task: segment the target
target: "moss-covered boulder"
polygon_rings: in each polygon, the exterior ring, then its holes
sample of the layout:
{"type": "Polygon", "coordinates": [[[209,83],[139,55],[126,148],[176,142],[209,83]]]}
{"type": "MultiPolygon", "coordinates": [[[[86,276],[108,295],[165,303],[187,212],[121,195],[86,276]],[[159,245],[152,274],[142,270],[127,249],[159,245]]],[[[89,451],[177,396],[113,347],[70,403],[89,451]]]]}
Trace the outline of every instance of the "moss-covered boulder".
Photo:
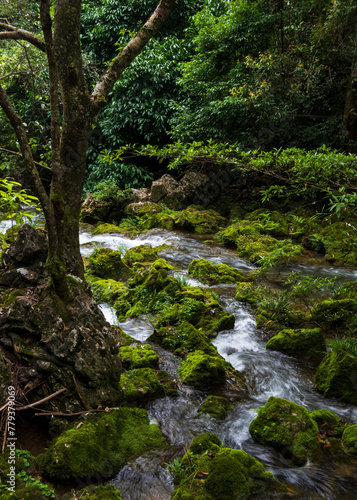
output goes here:
{"type": "Polygon", "coordinates": [[[118,298],[123,292],[125,287],[122,282],[111,279],[103,279],[87,274],[86,277],[88,283],[90,284],[94,299],[98,302],[101,303],[101,302],[113,305],[118,298]]]}
{"type": "MultiPolygon", "coordinates": [[[[274,231],[267,231],[267,224],[260,223],[250,220],[241,220],[233,224],[217,234],[216,237],[219,242],[226,245],[234,245],[237,249],[238,255],[266,268],[283,264],[293,261],[304,252],[303,247],[294,243],[289,239],[280,240],[266,233],[274,233],[274,231]]],[[[273,224],[276,229],[279,225],[273,224]]]]}
{"type": "Polygon", "coordinates": [[[162,370],[154,370],[150,368],[140,368],[138,369],[134,369],[122,374],[120,381],[120,385],[124,402],[139,402],[166,396],[177,396],[177,393],[175,383],[167,372],[162,370]]]}
{"type": "Polygon", "coordinates": [[[325,409],[321,409],[310,412],[310,416],[316,423],[318,427],[320,434],[329,437],[341,437],[345,429],[349,424],[343,421],[334,413],[329,410],[325,409]]]}
{"type": "Polygon", "coordinates": [[[232,410],[233,408],[227,399],[223,397],[215,396],[212,395],[207,397],[203,404],[198,408],[198,413],[204,413],[208,414],[213,417],[220,420],[224,420],[226,418],[228,411],[232,410]]]}
{"type": "Polygon", "coordinates": [[[235,297],[237,301],[246,302],[250,304],[256,308],[262,297],[262,293],[260,293],[252,283],[239,283],[237,287],[235,297]]]}
{"type": "Polygon", "coordinates": [[[174,270],[175,268],[164,259],[163,258],[159,258],[152,263],[150,267],[150,271],[162,269],[169,270],[174,270]]]}
{"type": "Polygon", "coordinates": [[[317,323],[322,325],[326,328],[333,329],[340,329],[348,327],[357,327],[357,322],[356,318],[357,314],[357,299],[347,298],[346,299],[336,300],[331,299],[322,301],[313,308],[311,312],[312,317],[317,323]]]}
{"type": "Polygon", "coordinates": [[[213,210],[201,210],[194,206],[191,206],[184,210],[175,217],[175,225],[179,227],[188,231],[193,231],[198,234],[211,234],[216,232],[225,224],[225,219],[213,210]]]}
{"type": "Polygon", "coordinates": [[[349,454],[357,456],[357,424],[355,424],[345,428],[345,429],[342,436],[342,444],[345,451],[349,454]]]}
{"type": "Polygon", "coordinates": [[[115,486],[111,484],[106,484],[108,485],[88,486],[76,492],[76,497],[74,497],[73,492],[67,493],[61,497],[61,500],[72,500],[77,497],[78,499],[83,500],[122,500],[119,490],[115,488],[115,486]]]}
{"type": "Polygon", "coordinates": [[[122,233],[122,230],[117,226],[113,224],[105,223],[103,224],[99,224],[95,227],[94,234],[94,235],[111,234],[122,233]]]}
{"type": "Polygon", "coordinates": [[[180,364],[179,372],[181,379],[184,384],[192,385],[198,388],[204,388],[216,383],[224,381],[226,377],[225,366],[225,362],[223,358],[219,356],[213,356],[206,354],[202,351],[198,351],[188,354],[187,358],[180,364]]]}
{"type": "Polygon", "coordinates": [[[155,330],[148,340],[157,344],[161,345],[161,346],[179,356],[185,356],[190,352],[197,350],[201,350],[206,354],[213,355],[217,355],[217,349],[212,343],[209,337],[202,332],[198,330],[191,324],[187,322],[184,322],[175,326],[162,327],[158,330],[155,330]]]}
{"type": "Polygon", "coordinates": [[[139,456],[147,450],[163,446],[165,442],[157,426],[149,424],[149,417],[146,411],[138,408],[121,408],[111,412],[98,415],[91,414],[79,422],[74,423],[54,441],[46,452],[37,457],[37,464],[41,473],[45,476],[62,481],[88,477],[92,475],[100,475],[104,477],[110,477],[120,469],[129,459],[133,459],[139,456]]]}
{"type": "Polygon", "coordinates": [[[144,244],[128,249],[123,258],[123,261],[126,265],[131,266],[135,263],[140,262],[152,262],[158,259],[158,249],[153,247],[149,244],[144,244]]]}
{"type": "Polygon", "coordinates": [[[267,349],[279,351],[289,355],[302,357],[310,359],[320,359],[326,351],[326,347],[324,337],[321,329],[314,329],[288,330],[283,330],[269,340],[266,345],[267,349]]]}
{"type": "Polygon", "coordinates": [[[331,397],[340,398],[352,404],[357,405],[357,357],[341,349],[332,352],[326,356],[318,367],[315,377],[315,389],[327,397],[331,397]]]}
{"type": "Polygon", "coordinates": [[[293,402],[280,398],[270,397],[264,407],[261,407],[258,411],[257,417],[252,421],[249,427],[249,431],[254,441],[260,444],[273,447],[281,453],[286,459],[290,459],[295,465],[304,465],[308,459],[312,458],[316,452],[318,444],[317,439],[318,428],[316,423],[309,415],[307,409],[293,402]]]}
{"type": "Polygon", "coordinates": [[[87,271],[90,274],[106,280],[110,279],[116,281],[124,280],[128,274],[128,269],[122,260],[120,251],[116,251],[106,248],[96,248],[90,255],[88,260],[87,271]]]}
{"type": "Polygon", "coordinates": [[[241,282],[248,281],[249,277],[242,272],[232,267],[230,267],[225,264],[220,264],[216,265],[204,259],[194,259],[190,264],[188,268],[188,272],[190,276],[197,279],[207,285],[213,285],[227,283],[235,284],[241,282]]]}
{"type": "Polygon", "coordinates": [[[324,245],[325,255],[325,259],[336,264],[343,264],[351,266],[357,266],[357,231],[354,224],[351,224],[347,221],[340,221],[327,225],[324,229],[320,231],[319,235],[324,245]]]}
{"type": "Polygon", "coordinates": [[[140,368],[158,368],[159,357],[149,344],[141,344],[136,346],[126,346],[120,347],[119,351],[119,355],[121,359],[123,368],[129,370],[140,368]]]}
{"type": "Polygon", "coordinates": [[[244,451],[222,447],[219,439],[215,434],[209,433],[196,437],[193,441],[187,454],[183,457],[181,469],[176,472],[174,482],[176,487],[171,497],[180,500],[243,500],[251,498],[266,498],[269,492],[283,491],[284,487],[277,482],[272,473],[266,471],[263,465],[257,460],[244,451]]]}

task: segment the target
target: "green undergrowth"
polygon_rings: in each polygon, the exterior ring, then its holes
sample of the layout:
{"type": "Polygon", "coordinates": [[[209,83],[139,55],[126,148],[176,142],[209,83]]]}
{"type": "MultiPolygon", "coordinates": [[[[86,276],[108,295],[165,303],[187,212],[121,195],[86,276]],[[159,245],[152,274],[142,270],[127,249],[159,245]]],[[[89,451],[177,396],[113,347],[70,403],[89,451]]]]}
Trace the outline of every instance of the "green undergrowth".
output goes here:
{"type": "Polygon", "coordinates": [[[35,460],[28,451],[17,449],[13,455],[9,448],[5,447],[5,454],[0,454],[0,498],[3,500],[42,500],[55,498],[55,492],[52,486],[39,479],[35,466],[35,460]],[[9,482],[13,479],[12,472],[15,478],[14,486],[9,482]]]}
{"type": "Polygon", "coordinates": [[[110,477],[118,471],[129,459],[133,459],[139,456],[144,452],[162,446],[165,442],[157,426],[149,424],[149,417],[146,411],[138,408],[122,408],[109,412],[110,413],[88,414],[78,421],[72,423],[69,429],[63,432],[51,445],[45,453],[38,456],[36,462],[42,475],[53,479],[64,481],[79,478],[85,478],[93,475],[105,477],[110,477]]]}

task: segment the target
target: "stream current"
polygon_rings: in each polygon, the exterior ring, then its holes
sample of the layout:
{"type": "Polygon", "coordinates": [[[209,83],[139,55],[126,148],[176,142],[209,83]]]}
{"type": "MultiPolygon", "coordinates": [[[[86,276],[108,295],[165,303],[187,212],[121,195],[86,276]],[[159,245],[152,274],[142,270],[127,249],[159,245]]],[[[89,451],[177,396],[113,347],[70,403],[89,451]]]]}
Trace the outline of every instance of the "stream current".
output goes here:
{"type": "MultiPolygon", "coordinates": [[[[237,369],[244,373],[248,388],[248,394],[237,393],[228,383],[221,387],[206,392],[180,384],[178,370],[181,359],[158,346],[152,345],[160,357],[160,368],[168,371],[173,378],[177,380],[179,396],[175,398],[164,397],[145,404],[152,423],[157,423],[168,443],[167,450],[149,454],[124,467],[112,482],[119,489],[124,500],[169,500],[173,489],[172,477],[164,464],[182,456],[194,437],[201,433],[212,432],[217,434],[227,447],[242,449],[259,459],[270,472],[279,480],[286,483],[296,494],[293,498],[304,499],[357,500],[357,471],[355,467],[337,463],[333,456],[319,464],[308,463],[305,467],[292,467],[283,457],[273,450],[254,443],[249,434],[249,425],[256,415],[256,409],[265,404],[270,396],[285,398],[306,407],[310,411],[323,408],[333,411],[345,421],[357,423],[357,408],[339,401],[325,398],[314,391],[313,379],[316,368],[278,352],[265,349],[267,338],[256,326],[255,320],[248,306],[235,300],[235,285],[219,285],[212,287],[219,296],[223,308],[236,317],[234,330],[220,332],[214,341],[219,353],[237,369]],[[234,408],[223,422],[206,415],[197,415],[197,409],[209,394],[226,395],[234,408]]],[[[95,245],[122,250],[149,242],[154,247],[165,243],[170,246],[158,254],[177,268],[175,275],[186,276],[190,285],[204,286],[196,280],[189,278],[186,268],[194,258],[204,258],[216,264],[223,263],[245,272],[252,271],[256,266],[236,256],[234,251],[209,242],[204,242],[204,238],[182,233],[154,230],[134,239],[129,239],[117,234],[94,236],[90,233],[82,232],[80,238],[83,257],[87,256],[95,245]]],[[[323,265],[308,265],[300,264],[281,270],[282,275],[293,270],[309,276],[336,276],[343,282],[357,279],[357,270],[323,265]]],[[[153,330],[152,325],[143,319],[132,319],[119,324],[124,331],[140,342],[146,341],[153,330]]],[[[115,315],[107,305],[102,304],[101,308],[109,322],[116,323],[115,315]]]]}

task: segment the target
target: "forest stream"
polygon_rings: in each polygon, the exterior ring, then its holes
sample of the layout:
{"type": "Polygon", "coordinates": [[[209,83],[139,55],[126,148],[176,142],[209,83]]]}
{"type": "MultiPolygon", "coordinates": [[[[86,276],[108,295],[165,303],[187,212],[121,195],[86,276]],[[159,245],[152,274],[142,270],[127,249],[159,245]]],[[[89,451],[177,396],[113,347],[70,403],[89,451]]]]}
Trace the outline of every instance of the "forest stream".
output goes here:
{"type": "MultiPolygon", "coordinates": [[[[324,408],[332,411],[345,421],[357,423],[357,408],[339,401],[325,398],[314,391],[313,379],[316,368],[305,362],[278,352],[265,349],[267,337],[265,332],[258,329],[249,306],[235,300],[235,286],[225,284],[212,287],[219,296],[221,304],[226,311],[236,316],[235,329],[220,332],[214,341],[219,353],[237,369],[244,373],[248,388],[248,394],[237,393],[227,382],[224,386],[208,391],[198,390],[180,383],[178,369],[181,359],[159,346],[151,345],[160,356],[160,369],[166,370],[178,382],[178,398],[161,398],[144,404],[152,423],[157,423],[169,445],[164,453],[146,455],[125,466],[111,482],[119,489],[124,500],[169,500],[173,489],[172,477],[165,463],[182,456],[194,437],[205,432],[215,432],[227,447],[242,449],[259,459],[270,472],[297,494],[293,498],[306,499],[329,499],[354,500],[356,496],[357,482],[355,466],[340,463],[333,455],[332,451],[326,450],[324,460],[320,463],[308,463],[303,467],[294,467],[273,449],[256,444],[249,435],[248,427],[256,415],[256,410],[272,396],[284,398],[304,406],[310,411],[324,408]],[[203,414],[197,414],[197,410],[209,393],[227,397],[234,408],[223,422],[203,414]]],[[[185,276],[190,285],[205,286],[188,276],[187,267],[194,258],[204,258],[216,264],[224,263],[246,273],[255,269],[254,265],[237,257],[234,251],[207,241],[207,237],[200,237],[181,232],[154,230],[130,240],[118,234],[107,234],[95,236],[87,232],[81,232],[80,239],[83,256],[88,256],[95,245],[123,251],[128,248],[147,243],[154,247],[165,243],[170,246],[158,254],[178,269],[171,274],[185,276]]],[[[321,265],[295,264],[278,271],[284,274],[292,270],[311,276],[337,276],[341,282],[356,280],[357,269],[333,267],[326,263],[321,265]]],[[[153,331],[152,323],[142,318],[119,323],[120,327],[139,342],[145,341],[153,331]]],[[[115,314],[108,305],[102,303],[101,308],[109,322],[116,323],[115,314]]],[[[269,282],[273,287],[277,269],[269,282]]]]}

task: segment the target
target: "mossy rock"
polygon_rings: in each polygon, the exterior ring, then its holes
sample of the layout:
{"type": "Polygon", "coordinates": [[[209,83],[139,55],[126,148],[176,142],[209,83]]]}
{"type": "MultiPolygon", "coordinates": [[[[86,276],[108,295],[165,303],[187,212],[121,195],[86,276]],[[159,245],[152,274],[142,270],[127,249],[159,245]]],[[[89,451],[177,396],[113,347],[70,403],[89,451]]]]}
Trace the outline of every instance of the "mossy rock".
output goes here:
{"type": "Polygon", "coordinates": [[[326,347],[324,337],[321,329],[317,328],[315,329],[287,330],[283,330],[269,340],[266,345],[266,349],[279,351],[289,355],[302,357],[310,359],[320,359],[326,351],[326,347]]]}
{"type": "Polygon", "coordinates": [[[154,370],[150,368],[140,368],[131,370],[121,375],[120,383],[123,399],[126,402],[138,402],[166,396],[177,396],[177,393],[174,382],[166,371],[160,370],[154,370]]]}
{"type": "Polygon", "coordinates": [[[175,224],[179,227],[188,231],[193,231],[197,234],[211,234],[216,232],[225,224],[225,219],[213,210],[199,210],[194,206],[190,206],[175,217],[175,224]]]}
{"type": "Polygon", "coordinates": [[[163,269],[168,270],[174,270],[175,268],[164,259],[163,258],[159,258],[152,263],[150,267],[150,271],[155,270],[163,269]]]}
{"type": "Polygon", "coordinates": [[[331,397],[340,398],[352,404],[357,405],[357,357],[341,349],[328,354],[321,363],[318,368],[315,377],[315,389],[327,397],[331,397]]]}
{"type": "Polygon", "coordinates": [[[224,312],[217,299],[212,293],[207,290],[203,291],[197,287],[184,287],[180,294],[176,293],[176,299],[174,304],[167,311],[160,315],[155,325],[156,329],[169,325],[174,326],[180,323],[187,321],[210,337],[215,337],[220,331],[232,329],[235,323],[235,316],[224,312]]]}
{"type": "Polygon", "coordinates": [[[270,397],[264,407],[260,408],[257,416],[251,423],[249,427],[249,431],[254,441],[262,445],[271,446],[281,453],[286,459],[291,460],[294,465],[303,465],[315,455],[318,446],[317,437],[318,428],[316,422],[310,417],[306,408],[295,403],[282,398],[270,397]]]}
{"type": "Polygon", "coordinates": [[[175,488],[172,498],[180,500],[243,500],[251,498],[266,498],[269,492],[284,492],[284,487],[276,481],[272,473],[266,471],[263,465],[257,460],[244,451],[221,447],[220,439],[214,434],[209,433],[196,437],[189,449],[189,453],[182,458],[182,470],[177,472],[174,480],[175,488]]]}
{"type": "Polygon", "coordinates": [[[125,265],[122,260],[120,251],[116,251],[106,248],[97,248],[90,254],[88,261],[87,272],[93,275],[106,280],[110,279],[117,281],[124,279],[128,276],[128,269],[125,265]]]}
{"type": "Polygon", "coordinates": [[[246,220],[250,221],[254,226],[254,228],[263,234],[270,234],[275,237],[285,237],[290,235],[289,221],[287,217],[285,217],[283,213],[276,211],[269,211],[265,209],[258,209],[251,213],[246,216],[246,220]]]}
{"type": "Polygon", "coordinates": [[[163,207],[159,204],[151,202],[140,202],[136,203],[133,203],[129,204],[126,208],[126,212],[130,215],[139,215],[137,216],[152,215],[157,214],[163,211],[163,207]]]}
{"type": "Polygon", "coordinates": [[[341,437],[345,429],[348,424],[340,419],[337,415],[329,410],[325,409],[321,409],[310,412],[310,416],[316,423],[320,432],[328,436],[341,437]]]}
{"type": "Polygon", "coordinates": [[[226,418],[228,411],[232,410],[233,408],[227,399],[223,397],[215,396],[212,395],[207,397],[203,404],[199,408],[197,413],[206,413],[215,418],[220,420],[224,420],[226,418]]]}
{"type": "Polygon", "coordinates": [[[87,274],[86,279],[89,284],[90,284],[94,299],[98,302],[101,302],[113,305],[118,298],[124,292],[125,286],[122,282],[111,279],[103,279],[87,274]]]}
{"type": "Polygon", "coordinates": [[[197,279],[203,283],[210,286],[225,283],[235,284],[241,282],[248,281],[249,277],[242,272],[232,267],[230,267],[224,264],[220,264],[216,265],[204,259],[194,259],[190,264],[188,268],[188,272],[190,276],[197,279]]]}
{"type": "Polygon", "coordinates": [[[38,456],[36,460],[39,470],[44,476],[63,481],[88,477],[92,475],[106,477],[110,477],[126,464],[128,460],[136,458],[146,451],[163,446],[165,441],[157,426],[149,424],[149,417],[146,411],[138,408],[121,408],[109,413],[97,415],[91,414],[80,422],[73,423],[71,428],[62,433],[51,445],[45,453],[38,456]]]}
{"type": "Polygon", "coordinates": [[[127,250],[123,258],[123,262],[127,265],[131,267],[134,263],[141,262],[153,262],[158,259],[158,252],[157,248],[152,248],[151,244],[138,245],[140,246],[133,247],[127,250]]]}
{"type": "Polygon", "coordinates": [[[202,350],[205,354],[218,355],[217,350],[208,337],[202,332],[197,330],[194,326],[187,322],[184,322],[176,326],[161,327],[159,330],[155,330],[148,340],[158,344],[170,351],[179,356],[184,356],[196,350],[202,350]]]}
{"type": "Polygon", "coordinates": [[[252,283],[239,283],[237,287],[235,296],[236,300],[242,302],[246,302],[250,304],[254,307],[257,307],[263,296],[264,295],[257,290],[252,283]]]}
{"type": "Polygon", "coordinates": [[[357,266],[357,231],[354,226],[346,221],[340,222],[342,221],[327,225],[324,229],[320,231],[319,235],[324,244],[325,254],[325,259],[336,264],[344,264],[350,266],[357,266]]]}
{"type": "Polygon", "coordinates": [[[338,300],[325,300],[320,302],[312,309],[311,314],[312,318],[318,323],[325,326],[326,328],[335,329],[340,329],[348,325],[352,326],[353,325],[357,326],[356,316],[357,314],[357,300],[350,298],[338,300]]]}
{"type": "Polygon", "coordinates": [[[342,444],[344,449],[348,454],[357,456],[357,423],[346,428],[343,433],[342,438],[342,444]]]}
{"type": "Polygon", "coordinates": [[[136,340],[128,334],[125,332],[119,327],[113,327],[116,331],[119,344],[121,345],[119,346],[129,346],[134,343],[136,342],[136,340]]]}
{"type": "Polygon", "coordinates": [[[117,226],[113,224],[105,223],[97,225],[94,231],[94,235],[111,234],[122,233],[123,231],[117,226]]]}
{"type": "Polygon", "coordinates": [[[190,452],[194,454],[202,454],[207,451],[217,450],[221,447],[222,443],[218,436],[213,433],[205,433],[195,437],[191,443],[189,449],[190,452]]]}
{"type": "MultiPolygon", "coordinates": [[[[122,500],[119,490],[114,487],[116,486],[109,484],[105,485],[93,486],[88,486],[80,490],[76,491],[76,495],[78,499],[83,500],[122,500]]],[[[62,498],[62,500],[73,500],[74,497],[72,492],[70,493],[66,493],[62,498]]]]}
{"type": "Polygon", "coordinates": [[[232,224],[223,230],[217,233],[215,237],[220,243],[229,246],[234,246],[236,245],[236,241],[239,236],[240,232],[239,231],[239,225],[235,224],[232,224]]]}
{"type": "Polygon", "coordinates": [[[158,368],[159,357],[149,344],[142,344],[135,346],[126,346],[120,347],[119,351],[119,355],[121,359],[123,368],[129,370],[140,368],[158,368]]]}
{"type": "Polygon", "coordinates": [[[184,384],[192,385],[198,388],[205,388],[216,383],[222,382],[226,379],[225,363],[224,358],[217,356],[213,356],[206,354],[202,351],[198,351],[188,354],[187,358],[180,364],[179,372],[181,379],[184,384]]]}

